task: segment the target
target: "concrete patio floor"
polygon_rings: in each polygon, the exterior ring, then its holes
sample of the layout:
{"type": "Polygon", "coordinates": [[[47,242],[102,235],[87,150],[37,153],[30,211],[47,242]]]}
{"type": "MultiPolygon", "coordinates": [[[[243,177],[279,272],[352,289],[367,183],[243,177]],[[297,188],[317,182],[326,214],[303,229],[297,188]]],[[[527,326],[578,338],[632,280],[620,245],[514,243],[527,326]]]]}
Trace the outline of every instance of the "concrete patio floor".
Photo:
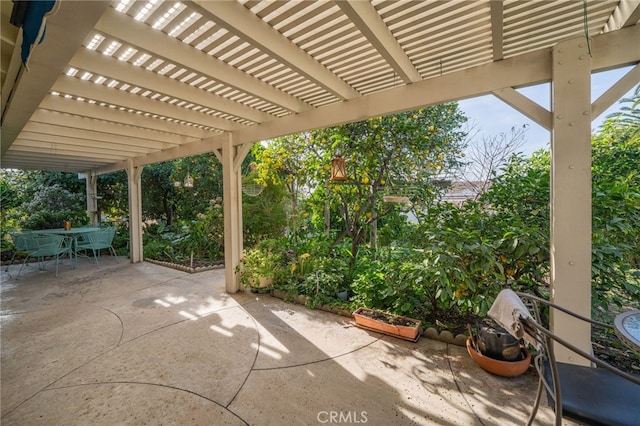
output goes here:
{"type": "MultiPolygon", "coordinates": [[[[222,269],[191,274],[148,263],[134,264],[104,256],[100,268],[82,258],[74,271],[62,263],[58,278],[51,263],[43,273],[32,264],[17,278],[18,265],[11,266],[7,274],[2,268],[1,299],[1,425],[119,425],[123,424],[204,425],[304,425],[329,424],[410,425],[489,425],[524,424],[535,396],[537,378],[532,372],[516,378],[496,377],[479,368],[469,357],[464,348],[423,337],[416,344],[356,328],[352,319],[287,303],[267,295],[245,293],[229,294],[224,291],[224,273],[222,269]]],[[[546,405],[540,409],[536,424],[552,424],[553,414],[546,405]]]]}

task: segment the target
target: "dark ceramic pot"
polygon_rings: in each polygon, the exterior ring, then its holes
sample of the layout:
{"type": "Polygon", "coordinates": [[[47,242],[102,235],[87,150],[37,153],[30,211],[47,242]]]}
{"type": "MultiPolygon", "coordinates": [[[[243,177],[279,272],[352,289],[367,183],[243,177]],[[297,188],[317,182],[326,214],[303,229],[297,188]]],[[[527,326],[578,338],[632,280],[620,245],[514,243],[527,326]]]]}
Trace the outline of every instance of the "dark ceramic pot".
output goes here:
{"type": "Polygon", "coordinates": [[[508,333],[505,329],[489,318],[485,318],[476,323],[476,332],[475,332],[478,350],[484,355],[499,360],[513,361],[519,358],[521,351],[519,341],[508,333]]]}

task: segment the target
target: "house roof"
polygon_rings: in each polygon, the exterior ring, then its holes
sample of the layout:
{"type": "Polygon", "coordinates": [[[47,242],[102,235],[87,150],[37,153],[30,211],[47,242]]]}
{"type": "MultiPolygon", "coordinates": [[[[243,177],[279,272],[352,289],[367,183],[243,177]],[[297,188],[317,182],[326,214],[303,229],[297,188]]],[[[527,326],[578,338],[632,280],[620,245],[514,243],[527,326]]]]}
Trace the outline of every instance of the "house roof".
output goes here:
{"type": "Polygon", "coordinates": [[[418,1],[181,1],[63,1],[48,19],[44,42],[33,50],[28,71],[20,65],[21,30],[8,24],[12,3],[2,0],[2,167],[74,172],[92,171],[100,173],[211,151],[228,142],[239,145],[293,133],[489,93],[550,80],[549,50],[561,40],[580,37],[593,42],[591,48],[612,52],[593,59],[592,71],[638,63],[640,54],[617,46],[639,38],[640,2],[634,1],[418,1]],[[622,34],[616,38],[597,38],[612,32],[622,34]]]}

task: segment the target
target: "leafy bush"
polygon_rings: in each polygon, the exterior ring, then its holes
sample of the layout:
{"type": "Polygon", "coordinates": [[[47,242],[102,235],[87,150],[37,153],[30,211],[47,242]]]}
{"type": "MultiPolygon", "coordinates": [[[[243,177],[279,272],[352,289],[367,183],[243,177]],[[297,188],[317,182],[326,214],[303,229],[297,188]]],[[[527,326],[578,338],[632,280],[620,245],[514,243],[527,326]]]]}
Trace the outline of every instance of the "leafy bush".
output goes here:
{"type": "Polygon", "coordinates": [[[177,249],[181,252],[198,259],[218,259],[223,257],[224,245],[224,223],[222,203],[222,198],[218,197],[211,200],[204,213],[199,213],[196,220],[180,222],[178,228],[182,238],[178,241],[176,241],[177,249]]]}
{"type": "Polygon", "coordinates": [[[224,225],[222,209],[222,201],[220,197],[210,200],[204,213],[198,214],[195,220],[176,221],[170,227],[163,222],[158,222],[145,227],[144,242],[144,256],[151,259],[164,260],[180,263],[192,260],[217,260],[223,257],[224,243],[224,225]]]}
{"type": "Polygon", "coordinates": [[[143,245],[143,249],[144,257],[150,259],[160,260],[165,259],[172,259],[173,255],[173,250],[170,241],[160,238],[150,238],[145,241],[143,245]]]}
{"type": "Polygon", "coordinates": [[[345,258],[333,255],[317,256],[312,261],[312,267],[308,268],[309,272],[305,275],[301,285],[305,294],[312,296],[310,304],[315,306],[334,302],[340,298],[339,293],[347,292],[348,298],[349,287],[347,280],[348,262],[345,258]]]}
{"type": "Polygon", "coordinates": [[[602,130],[594,139],[592,145],[593,178],[592,255],[592,300],[594,305],[601,308],[600,312],[607,312],[610,305],[622,306],[640,300],[640,285],[632,275],[640,266],[640,134],[637,120],[622,126],[616,125],[617,121],[613,118],[605,123],[602,130]]]}
{"type": "MultiPolygon", "coordinates": [[[[261,193],[256,196],[243,196],[243,233],[244,241],[247,246],[252,246],[261,240],[277,238],[284,234],[287,223],[287,216],[285,210],[285,204],[284,200],[286,195],[282,184],[278,184],[270,182],[264,186],[261,193]]],[[[251,173],[243,182],[245,184],[254,184],[255,173],[251,173]]]]}
{"type": "Polygon", "coordinates": [[[385,290],[388,285],[385,272],[384,264],[376,261],[370,261],[367,268],[361,268],[361,270],[356,276],[351,285],[351,288],[355,294],[352,300],[359,305],[371,308],[385,310],[392,306],[392,300],[390,300],[389,293],[385,290]]]}
{"type": "Polygon", "coordinates": [[[44,187],[36,192],[33,198],[20,208],[22,211],[27,212],[27,216],[20,222],[23,229],[50,229],[63,227],[64,222],[68,220],[71,221],[73,226],[81,226],[89,223],[89,218],[86,211],[86,202],[83,195],[71,192],[58,185],[44,187]]]}
{"type": "Polygon", "coordinates": [[[113,240],[112,245],[116,251],[119,256],[129,256],[129,229],[127,224],[123,224],[116,227],[116,232],[113,240]]]}

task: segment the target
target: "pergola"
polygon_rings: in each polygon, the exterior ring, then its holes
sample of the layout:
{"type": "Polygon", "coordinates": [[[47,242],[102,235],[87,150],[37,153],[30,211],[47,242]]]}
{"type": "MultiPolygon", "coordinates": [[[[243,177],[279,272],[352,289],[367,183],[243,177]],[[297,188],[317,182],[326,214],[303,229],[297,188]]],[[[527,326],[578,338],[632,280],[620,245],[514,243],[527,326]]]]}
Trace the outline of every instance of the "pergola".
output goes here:
{"type": "MultiPolygon", "coordinates": [[[[552,181],[551,214],[551,280],[553,301],[589,317],[591,288],[591,121],[640,81],[640,4],[637,0],[573,1],[286,1],[258,0],[196,1],[64,1],[47,17],[44,41],[33,50],[26,69],[20,56],[23,31],[8,23],[13,2],[2,1],[2,168],[76,172],[86,178],[88,194],[96,194],[97,175],[123,170],[128,174],[131,262],[142,262],[141,196],[140,177],[145,165],[208,152],[214,152],[223,165],[226,288],[230,293],[240,290],[234,270],[242,254],[242,216],[240,164],[256,141],[492,93],[551,132],[552,181]],[[590,81],[593,72],[632,65],[632,69],[592,104],[590,81]],[[517,88],[551,81],[551,109],[544,108],[519,93],[517,88]]],[[[591,332],[563,316],[553,318],[554,331],[589,352],[591,332]]],[[[95,197],[87,197],[88,211],[96,211],[95,197]]],[[[568,353],[559,356],[572,363],[568,353]]]]}

